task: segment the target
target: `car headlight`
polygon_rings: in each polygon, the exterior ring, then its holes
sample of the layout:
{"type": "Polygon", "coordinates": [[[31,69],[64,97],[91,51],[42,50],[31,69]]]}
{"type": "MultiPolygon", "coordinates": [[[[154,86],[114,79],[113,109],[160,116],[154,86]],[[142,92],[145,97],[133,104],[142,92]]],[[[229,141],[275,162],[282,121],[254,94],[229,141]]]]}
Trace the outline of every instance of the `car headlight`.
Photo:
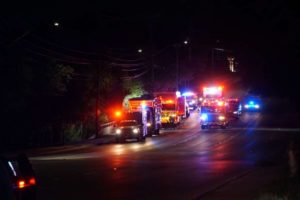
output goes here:
{"type": "Polygon", "coordinates": [[[208,115],[206,114],[202,114],[201,116],[201,120],[205,121],[206,119],[207,121],[208,115]]]}
{"type": "Polygon", "coordinates": [[[116,134],[120,135],[122,131],[120,130],[122,129],[117,129],[116,132],[116,134]]]}
{"type": "Polygon", "coordinates": [[[222,121],[225,120],[225,116],[219,116],[218,119],[222,121]]]}
{"type": "Polygon", "coordinates": [[[254,107],[257,109],[260,108],[260,107],[257,103],[254,107]]]}
{"type": "Polygon", "coordinates": [[[249,108],[249,105],[247,104],[243,106],[246,108],[249,108]]]}
{"type": "Polygon", "coordinates": [[[238,112],[236,111],[234,111],[233,114],[238,114],[238,112]]]}
{"type": "Polygon", "coordinates": [[[135,134],[139,132],[139,129],[138,128],[134,128],[133,130],[133,134],[134,132],[135,134]]]}
{"type": "Polygon", "coordinates": [[[147,127],[150,127],[151,125],[152,124],[148,122],[147,125],[147,127]]]}

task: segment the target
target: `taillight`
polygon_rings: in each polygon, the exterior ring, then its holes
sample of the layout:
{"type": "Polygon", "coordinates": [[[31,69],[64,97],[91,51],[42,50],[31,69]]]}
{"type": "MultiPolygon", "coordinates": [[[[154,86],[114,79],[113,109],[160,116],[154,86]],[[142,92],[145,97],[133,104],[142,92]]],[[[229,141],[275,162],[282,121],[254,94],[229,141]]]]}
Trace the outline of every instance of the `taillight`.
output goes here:
{"type": "Polygon", "coordinates": [[[32,178],[26,180],[22,179],[17,181],[17,188],[20,189],[31,186],[35,186],[36,184],[36,180],[33,176],[32,178]]]}
{"type": "Polygon", "coordinates": [[[18,183],[18,188],[22,189],[23,188],[26,186],[25,183],[25,181],[23,180],[19,180],[18,183]]]}
{"type": "Polygon", "coordinates": [[[29,184],[32,185],[36,185],[36,181],[35,178],[31,178],[30,180],[29,178],[29,184]]]}

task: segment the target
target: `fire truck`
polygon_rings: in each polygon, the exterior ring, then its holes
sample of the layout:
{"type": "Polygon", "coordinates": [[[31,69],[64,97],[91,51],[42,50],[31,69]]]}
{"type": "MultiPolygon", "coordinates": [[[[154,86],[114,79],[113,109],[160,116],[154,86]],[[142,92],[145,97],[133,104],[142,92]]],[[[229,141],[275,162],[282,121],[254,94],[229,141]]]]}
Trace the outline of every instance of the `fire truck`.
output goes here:
{"type": "Polygon", "coordinates": [[[147,136],[158,135],[161,127],[161,122],[162,106],[161,99],[153,96],[154,95],[144,95],[142,96],[137,98],[133,98],[129,99],[129,108],[128,112],[131,113],[140,113],[142,114],[142,118],[141,123],[147,126],[147,136]]]}
{"type": "Polygon", "coordinates": [[[180,122],[182,118],[186,118],[189,116],[189,112],[185,97],[183,96],[179,96],[174,92],[155,92],[154,94],[156,97],[161,99],[162,105],[162,115],[161,120],[162,126],[166,126],[170,125],[173,127],[177,126],[180,122]]]}

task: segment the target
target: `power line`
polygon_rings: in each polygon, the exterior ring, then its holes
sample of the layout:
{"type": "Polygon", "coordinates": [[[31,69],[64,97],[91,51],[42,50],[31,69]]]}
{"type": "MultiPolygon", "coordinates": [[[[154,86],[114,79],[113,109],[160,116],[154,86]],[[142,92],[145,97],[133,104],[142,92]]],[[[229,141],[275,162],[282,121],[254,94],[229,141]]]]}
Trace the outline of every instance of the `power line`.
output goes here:
{"type": "Polygon", "coordinates": [[[130,72],[137,71],[147,68],[145,67],[139,67],[141,68],[129,69],[120,69],[125,72],[130,72]]]}
{"type": "MultiPolygon", "coordinates": [[[[57,44],[41,38],[38,36],[27,30],[26,33],[26,35],[24,36],[24,33],[20,36],[16,40],[23,39],[24,41],[24,37],[27,36],[29,35],[33,37],[33,39],[35,38],[41,42],[46,43],[46,44],[56,48],[60,48],[60,52],[61,50],[62,49],[71,52],[79,54],[82,54],[92,56],[98,56],[96,57],[102,56],[106,57],[109,59],[111,59],[123,62],[139,62],[143,60],[144,60],[144,58],[134,59],[126,59],[118,57],[111,56],[106,54],[102,53],[102,55],[98,55],[100,54],[98,53],[85,52],[68,48],[61,46],[57,44]]],[[[93,63],[95,59],[93,60],[89,58],[82,58],[81,56],[81,59],[89,60],[93,63]]],[[[10,28],[6,28],[5,30],[12,29],[10,28]]],[[[3,18],[1,21],[3,22],[3,18]]],[[[6,25],[6,27],[10,27],[8,26],[6,25]]],[[[7,24],[6,22],[3,23],[7,24]]],[[[5,31],[8,33],[10,32],[5,31]]],[[[32,42],[31,42],[32,44],[34,43],[32,42]]],[[[77,57],[79,56],[77,55],[76,55],[77,57]]],[[[69,56],[71,55],[66,55],[69,56]]],[[[29,41],[28,39],[27,41],[29,41]]],[[[45,48],[44,46],[43,48],[45,48]]]]}

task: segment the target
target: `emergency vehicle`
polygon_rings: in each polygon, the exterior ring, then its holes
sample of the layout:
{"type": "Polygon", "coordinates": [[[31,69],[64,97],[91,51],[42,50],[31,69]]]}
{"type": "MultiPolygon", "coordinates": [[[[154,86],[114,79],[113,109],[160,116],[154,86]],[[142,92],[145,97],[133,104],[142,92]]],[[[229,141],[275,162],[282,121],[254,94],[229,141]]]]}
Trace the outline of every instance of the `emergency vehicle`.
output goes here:
{"type": "Polygon", "coordinates": [[[249,95],[249,96],[244,97],[243,102],[243,108],[242,106],[243,111],[260,111],[262,107],[262,101],[260,97],[256,96],[249,95]]]}
{"type": "Polygon", "coordinates": [[[161,102],[159,98],[156,98],[151,95],[144,95],[137,98],[132,98],[128,100],[129,107],[125,109],[122,112],[118,110],[115,114],[116,119],[114,127],[114,131],[117,142],[122,142],[128,139],[137,139],[137,141],[144,141],[147,136],[151,136],[154,134],[158,135],[161,127],[161,102]]]}
{"type": "Polygon", "coordinates": [[[201,115],[200,119],[201,129],[211,128],[214,127],[219,127],[223,129],[225,129],[228,125],[228,120],[226,115],[223,111],[219,109],[215,106],[202,106],[201,109],[201,115]]]}
{"type": "Polygon", "coordinates": [[[129,110],[127,110],[131,113],[138,112],[143,114],[146,115],[141,117],[145,118],[145,120],[141,122],[147,126],[147,134],[148,136],[152,136],[153,134],[158,135],[161,127],[161,126],[162,104],[161,99],[152,95],[144,95],[142,96],[137,98],[133,98],[129,99],[129,110]]]}
{"type": "Polygon", "coordinates": [[[240,100],[236,98],[228,98],[230,99],[226,99],[226,112],[229,117],[237,118],[241,115],[242,111],[242,106],[240,100]]]}
{"type": "Polygon", "coordinates": [[[185,92],[181,95],[185,97],[186,97],[186,102],[188,106],[188,109],[191,110],[196,110],[198,107],[198,98],[197,94],[196,94],[193,92],[185,92]]]}
{"type": "Polygon", "coordinates": [[[144,141],[147,134],[147,129],[146,125],[144,128],[143,123],[140,122],[136,119],[142,119],[142,116],[136,116],[140,114],[142,113],[135,113],[136,115],[133,113],[127,113],[125,119],[126,120],[121,120],[117,121],[114,127],[115,135],[116,142],[123,142],[127,140],[125,139],[135,139],[138,141],[144,141]]]}
{"type": "Polygon", "coordinates": [[[188,106],[187,106],[185,97],[177,95],[175,92],[155,92],[154,94],[157,98],[161,99],[162,107],[162,111],[161,122],[162,126],[166,126],[170,125],[173,127],[177,126],[180,122],[182,117],[183,118],[187,118],[189,115],[188,106]]]}
{"type": "Polygon", "coordinates": [[[223,87],[219,86],[214,86],[212,87],[204,87],[203,90],[203,101],[201,102],[200,111],[201,116],[200,119],[201,128],[203,129],[208,128],[215,127],[226,128],[228,125],[228,119],[226,115],[226,102],[224,97],[223,96],[223,87]]]}

